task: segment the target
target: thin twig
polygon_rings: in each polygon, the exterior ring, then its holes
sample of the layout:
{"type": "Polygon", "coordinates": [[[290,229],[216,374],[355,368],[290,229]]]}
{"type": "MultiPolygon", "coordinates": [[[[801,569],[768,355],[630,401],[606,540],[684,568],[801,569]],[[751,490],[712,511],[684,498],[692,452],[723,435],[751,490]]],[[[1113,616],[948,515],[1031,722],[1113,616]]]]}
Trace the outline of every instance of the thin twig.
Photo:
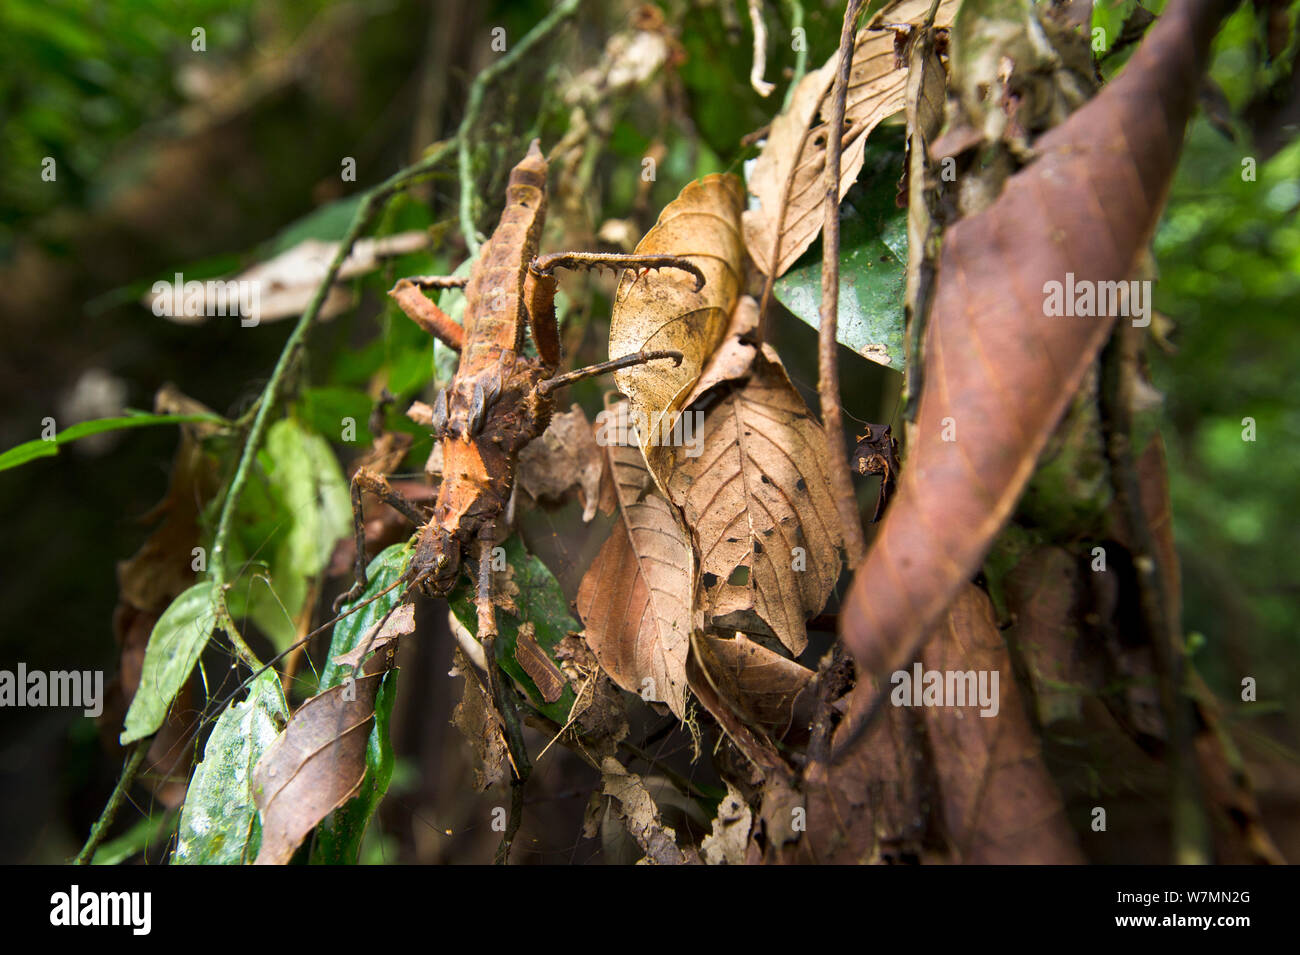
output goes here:
{"type": "Polygon", "coordinates": [[[1182,639],[1171,610],[1169,584],[1159,560],[1159,550],[1141,499],[1141,484],[1132,446],[1132,391],[1136,375],[1141,338],[1132,328],[1118,327],[1102,356],[1100,392],[1101,421],[1115,499],[1126,524],[1137,582],[1140,614],[1158,673],[1161,704],[1166,725],[1167,743],[1165,758],[1169,778],[1173,861],[1178,864],[1204,864],[1210,861],[1210,833],[1196,773],[1196,759],[1193,747],[1192,710],[1186,687],[1182,639]]]}
{"type": "Polygon", "coordinates": [[[98,847],[105,837],[115,818],[120,806],[136,777],[149,748],[151,737],[135,742],[130,751],[121,775],[108,801],[91,831],[85,844],[73,861],[76,865],[89,865],[98,847]]]}
{"type": "Polygon", "coordinates": [[[776,86],[763,78],[766,66],[766,53],[767,33],[760,7],[761,0],[748,0],[748,11],[751,23],[753,36],[753,53],[750,80],[751,87],[763,97],[768,97],[776,86]]]}
{"type": "Polygon", "coordinates": [[[478,74],[469,91],[465,113],[453,139],[458,148],[458,171],[460,192],[459,211],[460,226],[470,257],[476,257],[480,247],[474,222],[473,202],[476,197],[470,154],[470,133],[477,121],[486,87],[508,69],[533,46],[576,12],[581,0],[561,0],[552,11],[524,36],[514,48],[478,74]]]}
{"type": "Polygon", "coordinates": [[[851,70],[855,25],[865,0],[849,0],[842,25],[838,69],[834,83],[832,108],[827,139],[825,216],[824,220],[821,307],[819,334],[819,393],[821,414],[830,456],[829,472],[843,530],[845,549],[849,567],[855,567],[865,553],[865,541],[843,439],[843,420],[839,401],[838,348],[837,338],[840,232],[839,228],[840,176],[842,145],[840,133],[843,129],[848,83],[851,70]]]}
{"type": "MultiPolygon", "coordinates": [[[[795,89],[806,73],[807,69],[807,39],[805,34],[801,39],[800,45],[795,48],[795,62],[790,82],[781,111],[788,110],[792,101],[795,89]]],[[[804,30],[804,9],[802,0],[787,0],[790,11],[790,21],[792,37],[799,31],[804,30]]]]}

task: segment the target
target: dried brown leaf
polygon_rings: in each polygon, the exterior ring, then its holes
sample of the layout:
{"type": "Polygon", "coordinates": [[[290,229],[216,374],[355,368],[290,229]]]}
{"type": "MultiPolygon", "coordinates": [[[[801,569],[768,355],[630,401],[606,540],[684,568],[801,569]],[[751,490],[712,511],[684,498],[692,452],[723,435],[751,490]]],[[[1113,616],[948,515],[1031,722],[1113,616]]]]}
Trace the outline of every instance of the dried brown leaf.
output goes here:
{"type": "Polygon", "coordinates": [[[384,673],[393,664],[392,644],[366,662],[360,677],[330,688],[307,700],[294,714],[286,728],[263,754],[253,772],[253,792],[263,825],[262,844],[255,864],[287,864],[306,835],[327,815],[357,794],[365,775],[365,752],[373,723],[375,697],[384,673]]]}
{"type": "Polygon", "coordinates": [[[616,813],[646,855],[642,862],[649,864],[678,865],[698,860],[691,858],[677,846],[675,830],[662,824],[657,806],[641,778],[629,772],[614,757],[607,757],[602,761],[603,793],[616,801],[616,813]]]}
{"type": "Polygon", "coordinates": [[[730,703],[742,717],[780,735],[789,728],[793,719],[796,701],[814,674],[808,668],[737,633],[729,638],[706,634],[699,636],[697,645],[709,679],[720,695],[730,703]]]}
{"type": "MultiPolygon", "coordinates": [[[[769,136],[749,179],[748,189],[761,205],[744,213],[745,240],[752,258],[762,272],[779,278],[804,253],[820,233],[824,219],[824,182],[832,81],[838,69],[838,51],[824,66],[807,74],[796,88],[788,108],[773,121],[769,136]]],[[[857,32],[846,95],[840,178],[840,199],[847,193],[862,167],[867,137],[880,121],[904,108],[908,71],[896,63],[893,31],[867,28],[857,32]]],[[[922,20],[930,5],[912,1],[891,8],[887,23],[904,23],[922,20]]],[[[944,0],[935,19],[938,26],[948,26],[959,5],[958,0],[944,0]]]]}
{"type": "Polygon", "coordinates": [[[584,509],[583,520],[590,521],[595,515],[600,499],[601,476],[603,468],[601,450],[596,444],[591,425],[581,407],[574,403],[568,412],[554,415],[549,426],[542,436],[525,446],[518,456],[519,485],[536,500],[555,503],[564,501],[570,492],[575,490],[584,509]]]}
{"type": "Polygon", "coordinates": [[[508,778],[509,770],[507,745],[493,703],[462,652],[456,649],[457,670],[464,676],[463,696],[452,713],[452,722],[461,732],[474,750],[476,758],[473,762],[474,791],[483,792],[508,778]]]}
{"type": "MultiPolygon", "coordinates": [[[[672,506],[652,488],[641,452],[633,446],[608,442],[603,448],[618,491],[618,522],[581,582],[576,604],[585,625],[587,641],[600,664],[617,685],[648,700],[665,702],[679,719],[685,716],[685,667],[692,600],[693,558],[687,537],[672,506]]],[[[605,436],[621,433],[629,405],[621,402],[605,413],[612,418],[602,423],[605,436]]]]}
{"type": "Polygon", "coordinates": [[[692,531],[700,561],[702,605],[712,626],[775,636],[796,656],[806,646],[805,617],[821,610],[839,575],[841,534],[827,471],[829,460],[824,433],[789,380],[774,351],[765,345],[746,384],[722,398],[707,414],[702,452],[697,457],[683,457],[670,477],[669,492],[692,531]]]}
{"type": "Polygon", "coordinates": [[[669,361],[655,361],[615,372],[618,389],[630,399],[634,416],[646,426],[640,429],[640,445],[661,487],[666,469],[664,446],[657,437],[672,427],[691,389],[724,334],[743,281],[744,246],[740,221],[745,196],[739,179],[731,175],[711,175],[687,185],[676,199],[665,207],[654,227],[636,247],[637,254],[668,254],[688,258],[705,276],[705,285],[697,291],[689,274],[669,268],[642,275],[625,271],[616,294],[611,321],[609,352],[611,360],[645,350],[676,350],[684,356],[676,368],[669,361]]]}
{"type": "Polygon", "coordinates": [[[954,602],[946,619],[927,644],[921,658],[925,669],[945,673],[975,671],[998,675],[997,714],[987,717],[977,701],[968,706],[924,706],[923,715],[940,792],[946,833],[957,862],[980,864],[1058,864],[1083,862],[1075,837],[1065,818],[1061,797],[1043,761],[1039,737],[1025,714],[1008,653],[994,621],[991,603],[982,590],[967,584],[954,602]]]}

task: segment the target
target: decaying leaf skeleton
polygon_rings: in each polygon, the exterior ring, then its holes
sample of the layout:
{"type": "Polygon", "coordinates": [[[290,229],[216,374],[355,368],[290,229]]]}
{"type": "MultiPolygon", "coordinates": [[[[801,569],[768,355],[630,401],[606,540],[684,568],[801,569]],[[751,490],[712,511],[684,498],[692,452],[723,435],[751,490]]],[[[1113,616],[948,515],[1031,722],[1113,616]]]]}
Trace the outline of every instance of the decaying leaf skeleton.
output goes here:
{"type": "Polygon", "coordinates": [[[555,390],[584,378],[650,361],[682,359],[676,351],[643,351],[557,376],[561,356],[554,300],[557,286],[555,268],[677,269],[692,275],[697,291],[704,283],[703,273],[687,259],[678,256],[571,252],[537,255],[546,212],[547,163],[534,140],[526,156],[509,174],[505,210],[467,277],[418,277],[399,280],[390,294],[409,318],[461,354],[453,382],[436,397],[429,423],[443,450],[442,480],[431,517],[393,490],[383,475],[365,467],[358,470],[350,485],[356,540],[356,583],[335,605],[357,600],[367,585],[361,498],[367,491],[397,509],[419,527],[413,557],[402,578],[409,594],[412,588],[431,596],[446,596],[455,584],[463,557],[477,543],[479,638],[495,635],[488,554],[510,497],[519,452],[546,429],[552,414],[555,390]],[[423,295],[424,289],[463,288],[467,299],[463,328],[423,295]],[[534,357],[524,354],[525,326],[530,329],[538,354],[534,357]]]}

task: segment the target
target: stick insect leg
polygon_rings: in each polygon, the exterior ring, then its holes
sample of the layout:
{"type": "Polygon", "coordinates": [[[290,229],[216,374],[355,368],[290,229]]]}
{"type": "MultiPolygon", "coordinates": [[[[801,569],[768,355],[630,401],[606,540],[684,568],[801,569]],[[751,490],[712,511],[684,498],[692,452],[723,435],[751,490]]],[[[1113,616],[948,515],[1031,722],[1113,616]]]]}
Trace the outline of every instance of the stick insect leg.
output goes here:
{"type": "Polygon", "coordinates": [[[524,298],[529,319],[529,324],[539,355],[548,368],[553,369],[559,365],[561,356],[558,324],[554,304],[554,298],[557,288],[557,280],[553,274],[532,271],[530,267],[525,279],[524,298]]]}
{"type": "Polygon", "coordinates": [[[522,820],[524,786],[531,772],[531,764],[528,758],[516,709],[508,687],[504,684],[496,656],[497,631],[494,606],[491,599],[492,575],[493,525],[489,524],[480,529],[477,603],[478,637],[486,654],[489,685],[494,704],[500,717],[512,767],[511,788],[511,807],[505,830],[494,860],[498,865],[508,862],[511,845],[522,820]]]}
{"type": "Polygon", "coordinates": [[[648,351],[643,351],[569,372],[541,382],[537,386],[537,393],[543,396],[553,391],[581,380],[624,368],[662,359],[672,359],[675,366],[682,364],[683,357],[680,352],[670,350],[648,351]]]}
{"type": "Polygon", "coordinates": [[[350,486],[355,547],[354,564],[354,586],[335,600],[332,609],[337,614],[343,604],[353,602],[360,598],[368,585],[365,545],[365,533],[362,497],[363,492],[368,492],[396,509],[415,525],[420,526],[426,522],[426,518],[417,507],[392,488],[384,475],[363,467],[354,474],[350,486]]]}
{"type": "Polygon", "coordinates": [[[461,350],[464,342],[464,329],[422,293],[422,288],[443,288],[462,287],[455,284],[435,284],[440,282],[464,284],[460,277],[418,277],[414,279],[406,278],[399,280],[389,294],[405,314],[424,330],[457,351],[461,350]]]}
{"type": "Polygon", "coordinates": [[[578,269],[605,268],[642,270],[672,268],[690,273],[696,280],[695,291],[699,291],[705,283],[704,274],[689,258],[669,255],[649,255],[610,253],[568,252],[548,254],[536,257],[529,265],[529,273],[548,276],[555,268],[578,269]]]}

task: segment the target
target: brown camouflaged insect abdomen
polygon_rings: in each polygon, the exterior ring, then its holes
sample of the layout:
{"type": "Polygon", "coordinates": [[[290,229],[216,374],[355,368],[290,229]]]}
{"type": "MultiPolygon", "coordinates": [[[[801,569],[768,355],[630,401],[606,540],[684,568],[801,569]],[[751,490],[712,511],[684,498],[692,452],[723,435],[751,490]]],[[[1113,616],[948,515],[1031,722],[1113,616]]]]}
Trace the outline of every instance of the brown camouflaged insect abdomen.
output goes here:
{"type": "Polygon", "coordinates": [[[527,154],[513,169],[509,178],[506,205],[499,222],[472,269],[466,292],[466,348],[461,357],[459,374],[466,377],[498,364],[504,351],[521,352],[524,336],[523,292],[528,265],[536,254],[546,213],[546,193],[547,165],[535,139],[527,154]]]}

